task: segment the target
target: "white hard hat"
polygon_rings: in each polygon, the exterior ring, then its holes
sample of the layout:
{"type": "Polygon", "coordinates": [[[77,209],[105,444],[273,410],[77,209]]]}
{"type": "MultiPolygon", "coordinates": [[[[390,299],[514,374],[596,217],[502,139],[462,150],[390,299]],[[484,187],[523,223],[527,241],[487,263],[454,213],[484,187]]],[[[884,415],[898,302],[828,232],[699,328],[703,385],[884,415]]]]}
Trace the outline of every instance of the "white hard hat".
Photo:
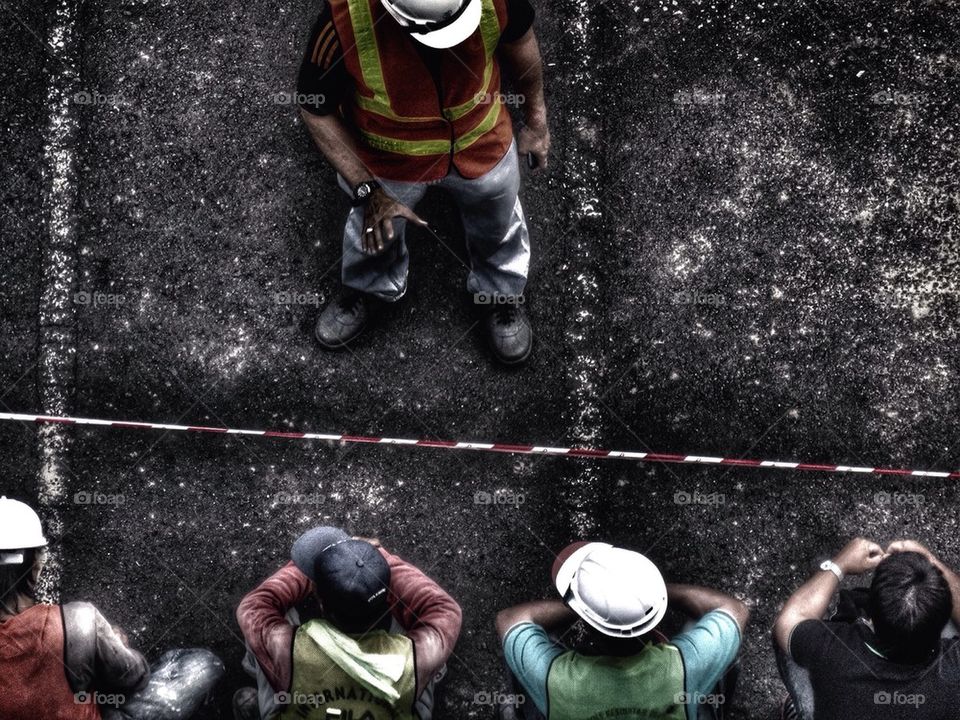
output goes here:
{"type": "Polygon", "coordinates": [[[419,42],[430,47],[442,49],[452,47],[461,43],[474,33],[480,24],[482,5],[481,0],[380,0],[385,8],[394,19],[419,42]]]}
{"type": "Polygon", "coordinates": [[[603,634],[614,637],[638,637],[650,631],[659,624],[667,610],[667,592],[664,580],[656,565],[640,553],[597,542],[577,542],[567,547],[558,557],[553,567],[553,577],[556,588],[567,604],[585,621],[603,634]]]}
{"type": "Polygon", "coordinates": [[[34,510],[24,503],[9,499],[0,496],[0,565],[21,564],[24,560],[24,555],[22,551],[26,549],[43,547],[47,545],[47,541],[43,533],[40,519],[34,510]]]}

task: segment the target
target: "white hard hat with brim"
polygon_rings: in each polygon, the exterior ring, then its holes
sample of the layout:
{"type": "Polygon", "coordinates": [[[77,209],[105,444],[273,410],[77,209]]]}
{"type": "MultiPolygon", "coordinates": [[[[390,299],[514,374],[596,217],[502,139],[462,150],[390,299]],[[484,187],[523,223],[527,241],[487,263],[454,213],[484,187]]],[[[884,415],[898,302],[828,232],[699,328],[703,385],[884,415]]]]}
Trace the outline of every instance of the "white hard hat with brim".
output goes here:
{"type": "Polygon", "coordinates": [[[0,497],[0,565],[14,565],[24,562],[25,556],[24,550],[43,547],[47,545],[47,540],[43,533],[40,519],[34,510],[24,503],[4,497],[0,497]]]}
{"type": "Polygon", "coordinates": [[[587,623],[605,635],[628,638],[641,636],[653,630],[663,618],[667,609],[667,596],[666,585],[656,565],[640,553],[597,542],[577,542],[567,547],[554,563],[553,577],[556,588],[567,604],[587,623]]]}
{"type": "MultiPolygon", "coordinates": [[[[382,0],[384,6],[394,19],[415,39],[426,46],[437,49],[446,49],[460,44],[472,35],[479,26],[482,13],[482,0],[463,0],[453,12],[447,13],[447,17],[422,17],[427,14],[406,6],[423,4],[407,2],[403,0],[382,0]]],[[[442,4],[433,4],[443,10],[442,4]]]]}

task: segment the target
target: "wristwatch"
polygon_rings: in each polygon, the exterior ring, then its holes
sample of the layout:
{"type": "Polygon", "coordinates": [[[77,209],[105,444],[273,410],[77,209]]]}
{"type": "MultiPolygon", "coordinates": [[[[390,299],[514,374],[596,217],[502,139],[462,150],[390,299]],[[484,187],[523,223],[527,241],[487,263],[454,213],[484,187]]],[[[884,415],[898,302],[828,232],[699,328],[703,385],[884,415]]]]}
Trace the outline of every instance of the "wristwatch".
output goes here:
{"type": "Polygon", "coordinates": [[[375,180],[368,180],[359,183],[353,190],[353,196],[352,205],[355,207],[365,204],[370,198],[375,190],[381,187],[380,183],[375,180]]]}
{"type": "Polygon", "coordinates": [[[838,581],[842,581],[844,577],[844,573],[836,563],[829,559],[828,559],[820,564],[820,570],[825,571],[830,571],[837,577],[838,581]]]}

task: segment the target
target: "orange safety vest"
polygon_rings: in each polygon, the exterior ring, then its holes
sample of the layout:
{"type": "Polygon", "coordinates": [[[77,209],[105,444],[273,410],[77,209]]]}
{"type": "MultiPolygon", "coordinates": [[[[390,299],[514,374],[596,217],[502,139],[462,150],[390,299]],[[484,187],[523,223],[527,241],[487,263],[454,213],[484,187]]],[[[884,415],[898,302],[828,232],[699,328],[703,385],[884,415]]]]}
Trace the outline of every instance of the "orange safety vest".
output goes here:
{"type": "Polygon", "coordinates": [[[4,720],[101,720],[100,711],[89,695],[75,696],[68,683],[64,663],[64,625],[60,606],[39,604],[30,608],[0,624],[0,717],[4,720]]]}
{"type": "Polygon", "coordinates": [[[435,81],[420,55],[415,41],[388,13],[379,0],[329,0],[348,74],[353,78],[354,90],[341,109],[345,118],[358,131],[360,158],[375,176],[397,181],[426,182],[443,178],[453,165],[464,178],[477,178],[492,169],[508,151],[513,137],[512,123],[501,94],[500,71],[496,50],[507,19],[506,0],[483,0],[480,26],[467,40],[451,49],[429,51],[441,53],[439,81],[435,81]]]}

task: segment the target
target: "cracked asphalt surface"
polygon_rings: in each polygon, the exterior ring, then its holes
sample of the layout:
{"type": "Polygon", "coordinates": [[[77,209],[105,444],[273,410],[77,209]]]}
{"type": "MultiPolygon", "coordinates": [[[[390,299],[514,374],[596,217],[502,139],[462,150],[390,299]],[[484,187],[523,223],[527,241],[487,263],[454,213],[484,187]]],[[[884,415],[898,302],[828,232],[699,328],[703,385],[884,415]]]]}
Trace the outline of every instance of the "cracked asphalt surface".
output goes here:
{"type": "MultiPolygon", "coordinates": [[[[536,2],[555,149],[551,169],[525,179],[522,193],[534,247],[529,296],[538,341],[532,363],[517,371],[500,371],[488,358],[461,297],[465,259],[457,217],[442,195],[429,195],[419,213],[439,227],[442,242],[413,229],[411,291],[400,309],[348,353],[324,354],[311,338],[317,306],[336,289],[341,226],[348,206],[286,99],[317,6],[166,1],[82,3],[75,32],[78,90],[66,97],[79,130],[73,154],[78,196],[73,315],[76,366],[61,379],[75,414],[93,417],[562,445],[588,441],[600,447],[957,470],[958,364],[960,53],[956,7],[942,2],[536,2]]],[[[438,451],[76,429],[63,468],[60,596],[93,601],[152,657],[172,646],[208,645],[230,668],[207,718],[229,718],[229,697],[245,680],[233,610],[244,593],[285,560],[292,540],[311,524],[334,522],[382,542],[430,572],[462,602],[466,617],[437,718],[491,717],[475,695],[504,687],[491,619],[497,608],[548,594],[551,553],[584,533],[645,550],[672,579],[718,586],[747,600],[755,613],[745,643],[736,715],[770,719],[782,695],[767,632],[779,603],[802,581],[812,561],[856,534],[917,537],[958,566],[957,489],[950,482],[453,453],[438,451]],[[475,492],[514,492],[513,504],[476,505],[475,492]],[[76,504],[82,492],[124,497],[114,504],[76,504]]],[[[9,411],[41,411],[40,361],[70,348],[40,347],[41,258],[50,234],[48,135],[50,84],[62,49],[43,45],[58,21],[57,4],[2,3],[0,180],[1,405],[9,411]]],[[[41,493],[39,437],[34,426],[0,425],[1,492],[33,502],[41,493]]]]}

